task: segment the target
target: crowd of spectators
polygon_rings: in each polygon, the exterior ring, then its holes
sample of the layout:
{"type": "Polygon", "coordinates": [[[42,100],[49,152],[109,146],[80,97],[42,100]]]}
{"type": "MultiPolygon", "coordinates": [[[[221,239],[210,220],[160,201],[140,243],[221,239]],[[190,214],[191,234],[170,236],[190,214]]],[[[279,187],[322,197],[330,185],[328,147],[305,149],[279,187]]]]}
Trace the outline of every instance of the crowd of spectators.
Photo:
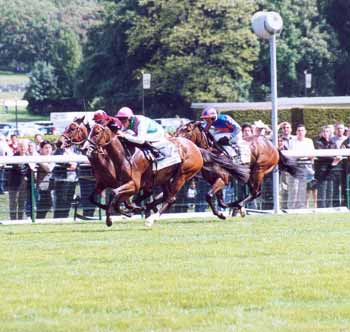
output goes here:
{"type": "MultiPolygon", "coordinates": [[[[336,156],[334,157],[305,157],[297,159],[297,163],[303,171],[297,177],[293,177],[287,173],[281,172],[281,202],[283,208],[293,209],[308,208],[311,201],[314,208],[321,208],[338,207],[344,204],[345,197],[347,165],[344,158],[336,156]]],[[[279,148],[283,150],[302,151],[307,155],[312,156],[315,149],[334,149],[349,148],[348,141],[349,143],[350,131],[343,123],[328,124],[321,127],[318,135],[312,139],[307,137],[307,130],[304,125],[297,125],[294,136],[292,133],[292,125],[286,121],[280,124],[279,148]]]]}
{"type": "MultiPolygon", "coordinates": [[[[90,203],[88,198],[94,187],[90,165],[79,165],[75,163],[58,164],[52,163],[31,163],[12,165],[0,165],[0,196],[8,191],[10,219],[22,219],[30,217],[33,210],[36,211],[36,218],[46,218],[49,214],[56,218],[65,218],[70,215],[70,211],[77,187],[79,185],[84,217],[92,217],[95,212],[95,206],[90,203]],[[31,176],[34,181],[34,194],[30,185],[31,176]]],[[[280,201],[282,209],[298,209],[310,207],[320,208],[344,206],[346,165],[342,157],[305,157],[296,159],[301,171],[298,176],[292,176],[284,172],[280,173],[280,201]]],[[[333,149],[350,148],[350,131],[341,123],[330,124],[322,126],[318,135],[312,139],[308,137],[307,128],[302,124],[297,125],[294,130],[289,122],[282,122],[279,126],[278,146],[280,150],[302,151],[308,155],[312,156],[314,149],[333,149]]],[[[53,155],[74,154],[80,152],[73,149],[65,149],[57,148],[43,138],[41,134],[36,134],[33,140],[19,139],[13,134],[7,141],[4,136],[0,136],[0,156],[23,155],[53,155]]],[[[201,181],[194,180],[185,186],[174,208],[175,212],[185,212],[189,210],[198,212],[207,210],[205,195],[210,188],[201,181]]],[[[242,139],[254,135],[261,135],[271,139],[272,130],[260,120],[251,124],[247,123],[242,124],[242,139]]],[[[266,209],[272,208],[271,196],[272,181],[268,175],[265,180],[263,186],[263,192],[259,205],[259,200],[251,203],[249,207],[266,209]]],[[[237,184],[224,189],[225,198],[230,201],[241,198],[247,194],[247,187],[237,184]]]]}
{"type": "MultiPolygon", "coordinates": [[[[36,211],[36,219],[47,218],[50,211],[53,218],[68,218],[75,195],[77,185],[79,181],[79,165],[74,162],[61,164],[42,162],[43,163],[12,164],[0,166],[0,195],[8,192],[9,198],[9,214],[11,220],[19,220],[32,217],[32,211],[36,211]],[[34,180],[34,189],[31,185],[31,180],[34,180]]],[[[8,142],[4,136],[0,136],[0,156],[20,156],[76,154],[81,153],[73,148],[57,148],[48,141],[44,140],[40,134],[36,134],[33,141],[26,139],[18,139],[16,135],[11,135],[8,142]]],[[[88,202],[88,196],[94,189],[94,182],[90,180],[89,183],[80,183],[80,190],[84,198],[86,205],[86,212],[83,208],[84,216],[93,216],[95,212],[95,207],[88,202]]],[[[86,165],[80,165],[86,174],[88,167],[91,172],[91,167],[86,165]]]]}

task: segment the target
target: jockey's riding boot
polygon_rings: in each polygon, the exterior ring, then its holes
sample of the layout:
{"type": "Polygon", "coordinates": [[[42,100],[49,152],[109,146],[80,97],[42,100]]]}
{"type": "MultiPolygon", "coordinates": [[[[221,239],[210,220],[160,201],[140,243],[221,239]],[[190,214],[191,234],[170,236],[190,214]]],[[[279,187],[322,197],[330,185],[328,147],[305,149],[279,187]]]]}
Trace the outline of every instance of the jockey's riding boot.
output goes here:
{"type": "Polygon", "coordinates": [[[160,151],[160,150],[153,146],[152,145],[149,141],[145,141],[143,145],[143,147],[151,152],[154,156],[154,157],[158,159],[158,158],[163,155],[162,154],[160,151]]]}
{"type": "Polygon", "coordinates": [[[234,150],[236,153],[235,159],[240,162],[241,162],[241,150],[239,144],[235,143],[233,143],[232,146],[234,150]]]}

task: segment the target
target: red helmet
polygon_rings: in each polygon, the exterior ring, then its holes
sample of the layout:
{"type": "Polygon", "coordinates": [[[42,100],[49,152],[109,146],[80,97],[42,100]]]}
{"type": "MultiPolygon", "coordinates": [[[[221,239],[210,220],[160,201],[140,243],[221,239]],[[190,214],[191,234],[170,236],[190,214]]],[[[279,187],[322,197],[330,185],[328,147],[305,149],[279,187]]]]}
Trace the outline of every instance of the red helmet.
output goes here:
{"type": "Polygon", "coordinates": [[[218,115],[216,109],[213,107],[206,107],[202,112],[201,117],[199,118],[204,119],[211,119],[216,120],[218,115]]]}
{"type": "Polygon", "coordinates": [[[116,115],[117,118],[128,118],[128,119],[134,116],[133,112],[130,108],[126,107],[122,107],[118,112],[116,115]]]}
{"type": "Polygon", "coordinates": [[[103,110],[99,110],[94,113],[93,120],[96,122],[108,120],[109,118],[108,114],[104,111],[103,110]]]}

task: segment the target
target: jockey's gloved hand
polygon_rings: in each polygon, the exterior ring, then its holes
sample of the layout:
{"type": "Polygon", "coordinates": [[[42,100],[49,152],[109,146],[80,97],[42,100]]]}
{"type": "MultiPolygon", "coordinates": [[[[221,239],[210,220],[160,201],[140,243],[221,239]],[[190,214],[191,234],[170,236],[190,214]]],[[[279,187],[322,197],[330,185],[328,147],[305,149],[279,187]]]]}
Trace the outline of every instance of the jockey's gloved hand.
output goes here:
{"type": "Polygon", "coordinates": [[[159,149],[158,149],[152,145],[149,141],[145,141],[143,145],[144,147],[152,152],[157,159],[159,157],[161,153],[160,153],[159,149]]]}

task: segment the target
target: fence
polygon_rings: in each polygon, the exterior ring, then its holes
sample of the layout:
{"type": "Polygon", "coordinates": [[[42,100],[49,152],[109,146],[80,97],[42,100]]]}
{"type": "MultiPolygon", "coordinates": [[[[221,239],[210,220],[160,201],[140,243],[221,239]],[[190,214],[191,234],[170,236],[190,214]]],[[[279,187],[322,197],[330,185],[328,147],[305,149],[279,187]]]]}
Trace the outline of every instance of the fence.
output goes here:
{"type": "MultiPolygon", "coordinates": [[[[17,219],[29,219],[34,222],[37,218],[65,218],[102,219],[102,212],[90,203],[88,197],[94,189],[94,179],[86,157],[81,155],[65,156],[55,156],[0,157],[0,164],[6,164],[6,167],[0,168],[0,214],[0,220],[17,219]],[[49,162],[57,164],[53,171],[48,173],[44,177],[40,172],[30,170],[27,176],[22,177],[27,179],[19,183],[15,189],[12,185],[14,179],[20,179],[13,175],[13,165],[36,164],[42,162],[49,162]],[[78,171],[68,174],[64,166],[69,162],[76,162],[80,165],[78,171]]],[[[210,211],[205,196],[210,188],[209,184],[201,179],[196,179],[184,186],[177,196],[177,200],[169,212],[201,212],[210,211]]],[[[326,207],[345,207],[350,208],[350,165],[345,158],[338,166],[333,169],[329,176],[330,181],[328,190],[326,207]]],[[[272,174],[265,178],[261,197],[248,205],[248,209],[264,212],[273,209],[272,184],[272,174]]],[[[235,181],[224,189],[224,195],[225,201],[232,201],[244,197],[248,192],[248,188],[235,181]]],[[[291,188],[285,187],[288,183],[288,175],[281,173],[280,204],[282,209],[288,211],[288,194],[291,188]]],[[[316,208],[318,201],[312,195],[315,191],[315,182],[305,179],[309,196],[307,208],[316,208]]],[[[315,154],[325,156],[342,154],[348,156],[350,151],[345,150],[316,150],[315,154]]],[[[105,195],[99,198],[104,201],[105,195]]]]}

